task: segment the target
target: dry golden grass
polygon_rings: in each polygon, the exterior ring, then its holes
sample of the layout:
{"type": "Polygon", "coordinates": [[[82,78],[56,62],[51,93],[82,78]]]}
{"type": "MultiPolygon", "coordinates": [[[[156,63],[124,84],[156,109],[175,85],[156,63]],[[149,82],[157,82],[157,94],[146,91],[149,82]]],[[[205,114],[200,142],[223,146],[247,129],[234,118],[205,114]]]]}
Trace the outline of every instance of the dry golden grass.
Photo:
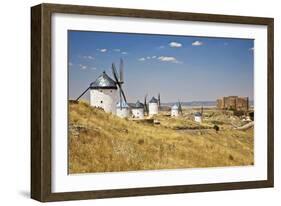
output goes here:
{"type": "Polygon", "coordinates": [[[198,135],[198,132],[190,133],[181,132],[174,130],[179,125],[184,126],[189,125],[198,126],[198,124],[193,122],[182,119],[174,119],[159,116],[161,124],[156,126],[139,123],[119,118],[95,108],[91,108],[87,103],[81,103],[77,104],[70,104],[70,125],[71,129],[69,133],[69,173],[78,173],[103,172],[163,169],[206,167],[235,166],[250,165],[254,163],[253,152],[253,130],[244,131],[230,130],[224,130],[217,133],[212,130],[208,130],[198,135]]]}

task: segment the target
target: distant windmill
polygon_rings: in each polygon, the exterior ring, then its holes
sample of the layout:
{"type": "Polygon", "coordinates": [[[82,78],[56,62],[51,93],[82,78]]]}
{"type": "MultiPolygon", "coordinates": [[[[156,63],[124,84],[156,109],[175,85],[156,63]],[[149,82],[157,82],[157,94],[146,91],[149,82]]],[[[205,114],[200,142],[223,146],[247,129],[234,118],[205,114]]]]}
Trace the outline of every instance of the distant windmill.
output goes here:
{"type": "Polygon", "coordinates": [[[173,117],[177,117],[181,115],[182,115],[182,107],[180,102],[178,99],[178,103],[174,104],[171,108],[171,116],[173,117]]]}
{"type": "Polygon", "coordinates": [[[125,94],[122,88],[122,84],[124,83],[123,70],[123,61],[124,60],[120,59],[119,75],[120,75],[118,79],[118,74],[114,63],[112,63],[112,70],[115,81],[119,89],[119,97],[120,107],[122,111],[123,100],[125,101],[123,102],[127,104],[127,100],[126,99],[125,94]]]}
{"type": "Polygon", "coordinates": [[[157,115],[159,111],[158,104],[158,99],[157,99],[153,96],[149,102],[148,104],[149,110],[148,108],[149,114],[149,116],[157,115]]]}

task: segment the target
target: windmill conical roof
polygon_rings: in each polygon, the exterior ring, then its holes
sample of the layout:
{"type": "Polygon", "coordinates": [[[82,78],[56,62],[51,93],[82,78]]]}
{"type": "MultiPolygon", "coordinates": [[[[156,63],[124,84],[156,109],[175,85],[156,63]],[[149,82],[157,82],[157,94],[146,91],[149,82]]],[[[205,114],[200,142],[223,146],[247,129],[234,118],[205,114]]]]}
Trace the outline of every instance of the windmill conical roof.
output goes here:
{"type": "Polygon", "coordinates": [[[93,89],[101,89],[99,88],[108,89],[117,89],[117,87],[116,82],[107,75],[105,71],[95,80],[95,81],[90,84],[90,88],[93,89]]]}
{"type": "Polygon", "coordinates": [[[172,110],[178,110],[179,108],[180,107],[176,104],[172,106],[172,110]]]}
{"type": "Polygon", "coordinates": [[[158,103],[158,100],[153,96],[151,100],[150,99],[149,103],[158,103]]]}
{"type": "Polygon", "coordinates": [[[139,100],[135,103],[134,108],[144,108],[144,104],[142,104],[139,100]]]}

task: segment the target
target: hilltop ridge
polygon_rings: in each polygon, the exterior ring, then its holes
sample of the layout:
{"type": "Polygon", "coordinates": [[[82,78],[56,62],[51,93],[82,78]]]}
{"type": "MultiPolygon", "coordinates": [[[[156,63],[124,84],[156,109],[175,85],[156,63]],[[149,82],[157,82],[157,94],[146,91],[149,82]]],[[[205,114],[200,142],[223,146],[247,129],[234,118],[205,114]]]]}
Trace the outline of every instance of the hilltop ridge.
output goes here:
{"type": "MultiPolygon", "coordinates": [[[[82,102],[77,103],[69,102],[69,173],[76,173],[104,172],[121,171],[125,171],[184,168],[205,167],[215,167],[245,165],[251,165],[254,163],[253,146],[253,130],[242,131],[234,130],[224,130],[217,133],[213,130],[207,130],[204,132],[196,132],[190,133],[180,132],[172,128],[167,127],[165,123],[166,120],[164,115],[159,115],[160,125],[153,125],[140,123],[126,119],[122,119],[114,115],[106,113],[100,109],[90,107],[88,103],[82,102]]],[[[188,121],[183,118],[168,120],[174,125],[188,121]]]]}

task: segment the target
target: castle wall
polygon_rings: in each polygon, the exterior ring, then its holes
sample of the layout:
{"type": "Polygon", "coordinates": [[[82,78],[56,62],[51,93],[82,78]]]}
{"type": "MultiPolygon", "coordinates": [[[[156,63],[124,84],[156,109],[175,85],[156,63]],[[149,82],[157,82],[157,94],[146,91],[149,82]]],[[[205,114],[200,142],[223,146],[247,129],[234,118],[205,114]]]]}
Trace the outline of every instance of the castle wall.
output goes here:
{"type": "Polygon", "coordinates": [[[220,109],[234,110],[241,111],[248,111],[249,107],[249,102],[248,97],[228,96],[230,97],[223,97],[222,99],[218,99],[217,102],[217,108],[220,109]]]}

